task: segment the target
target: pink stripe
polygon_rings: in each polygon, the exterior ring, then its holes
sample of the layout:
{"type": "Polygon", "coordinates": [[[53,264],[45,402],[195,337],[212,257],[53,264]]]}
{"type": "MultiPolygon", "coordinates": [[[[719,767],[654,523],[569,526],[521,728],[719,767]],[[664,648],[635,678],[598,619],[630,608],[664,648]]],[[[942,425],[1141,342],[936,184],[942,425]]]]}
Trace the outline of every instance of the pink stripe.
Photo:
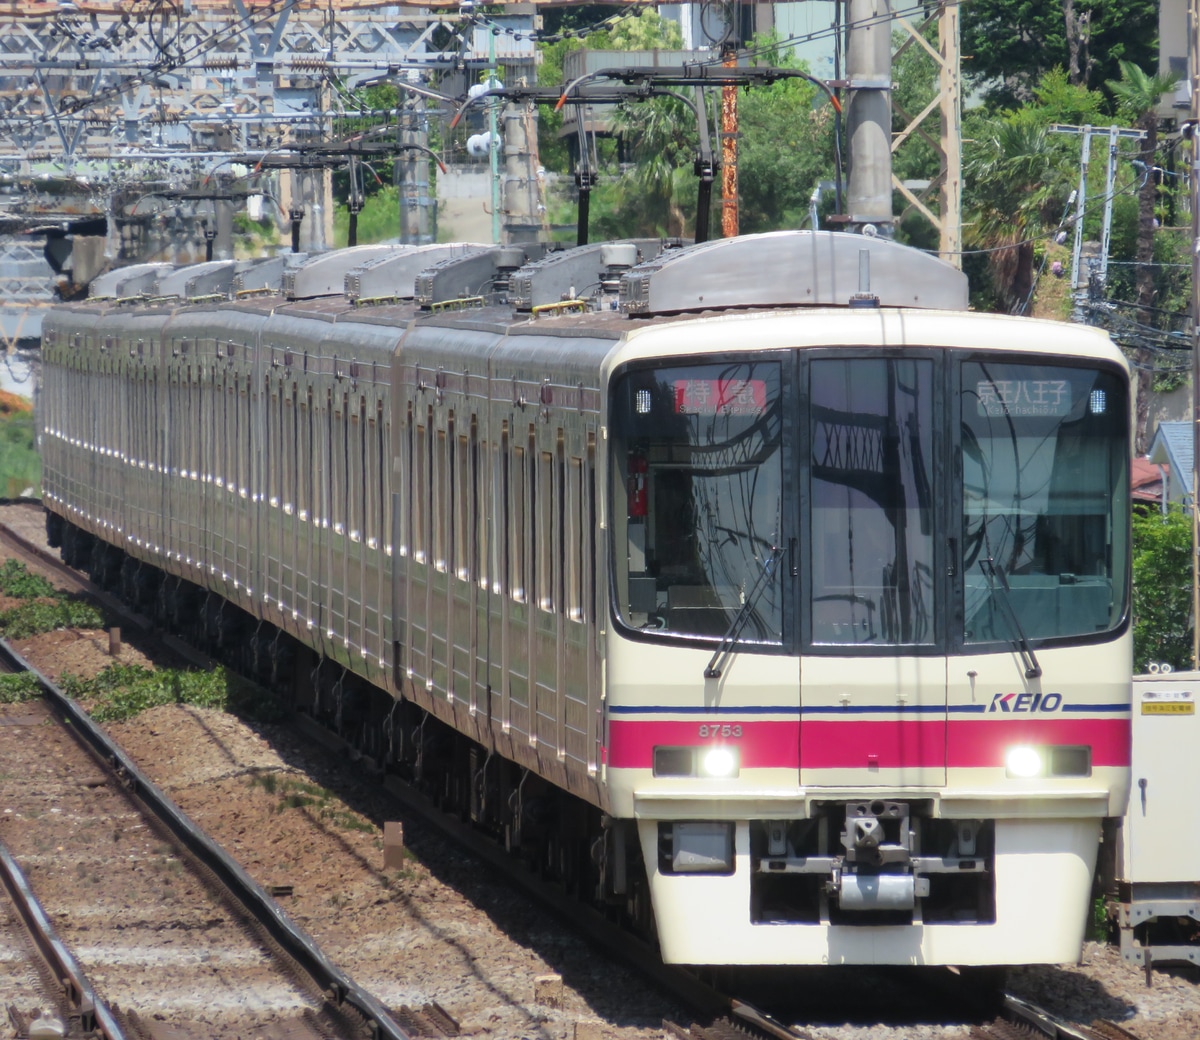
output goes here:
{"type": "Polygon", "coordinates": [[[1017,743],[1090,746],[1092,750],[1092,765],[1098,767],[1127,767],[1131,760],[1131,722],[1129,718],[1061,718],[1015,718],[995,721],[971,719],[952,722],[948,764],[952,768],[1002,764],[1005,749],[1017,743]]]}
{"type": "Polygon", "coordinates": [[[651,768],[653,764],[653,747],[658,746],[686,747],[695,746],[727,745],[739,749],[742,768],[799,768],[799,721],[722,721],[718,723],[703,721],[649,721],[611,720],[609,724],[609,765],[615,768],[651,768]],[[702,739],[699,735],[702,725],[709,732],[716,731],[717,735],[702,739]],[[733,736],[734,727],[741,727],[741,737],[733,736]],[[725,726],[731,731],[728,736],[721,735],[725,726]]]}
{"type": "Polygon", "coordinates": [[[694,721],[650,721],[615,719],[609,721],[608,764],[614,768],[652,768],[654,746],[708,746],[719,743],[739,748],[742,768],[800,769],[802,740],[805,769],[888,768],[971,768],[1003,766],[1004,750],[1016,743],[1091,746],[1094,767],[1130,765],[1130,719],[1002,718],[997,719],[872,721],[724,721],[717,723],[694,721]],[[711,736],[700,738],[700,726],[706,727],[711,736]],[[741,737],[733,736],[733,727],[741,727],[741,737]]]}

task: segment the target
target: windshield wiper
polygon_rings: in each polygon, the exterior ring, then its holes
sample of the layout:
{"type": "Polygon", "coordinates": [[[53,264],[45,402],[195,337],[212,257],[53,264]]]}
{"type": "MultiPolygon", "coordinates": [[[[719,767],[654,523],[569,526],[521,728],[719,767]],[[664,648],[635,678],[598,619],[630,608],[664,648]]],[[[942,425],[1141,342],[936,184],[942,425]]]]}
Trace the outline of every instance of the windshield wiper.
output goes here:
{"type": "Polygon", "coordinates": [[[718,646],[703,673],[706,679],[719,678],[728,659],[734,651],[741,637],[742,632],[764,590],[768,585],[775,565],[782,553],[782,546],[774,546],[766,560],[760,575],[751,589],[718,646]]]}
{"type": "Polygon", "coordinates": [[[998,568],[990,556],[980,562],[984,569],[999,585],[991,584],[993,591],[999,590],[1000,594],[997,598],[1002,604],[1016,636],[1012,641],[1013,645],[1018,651],[1025,669],[1025,677],[1031,679],[1041,677],[1042,670],[1023,630],[1012,602],[1010,588],[1002,570],[998,568]]]}

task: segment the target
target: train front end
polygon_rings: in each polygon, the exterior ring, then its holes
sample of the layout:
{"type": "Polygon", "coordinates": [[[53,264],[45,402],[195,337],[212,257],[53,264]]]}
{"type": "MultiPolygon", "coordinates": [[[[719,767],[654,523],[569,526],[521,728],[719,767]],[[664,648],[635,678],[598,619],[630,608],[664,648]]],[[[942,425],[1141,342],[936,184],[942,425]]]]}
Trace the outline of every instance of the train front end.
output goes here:
{"type": "Polygon", "coordinates": [[[1005,964],[1077,961],[1089,916],[1093,874],[1104,821],[1122,815],[1129,782],[1131,636],[1129,621],[1129,386],[1126,365],[1105,335],[1078,327],[929,309],[892,309],[876,300],[863,307],[702,317],[643,327],[613,358],[609,385],[607,530],[612,624],[606,638],[606,781],[613,817],[635,820],[663,956],[668,961],[695,964],[1005,964]]]}

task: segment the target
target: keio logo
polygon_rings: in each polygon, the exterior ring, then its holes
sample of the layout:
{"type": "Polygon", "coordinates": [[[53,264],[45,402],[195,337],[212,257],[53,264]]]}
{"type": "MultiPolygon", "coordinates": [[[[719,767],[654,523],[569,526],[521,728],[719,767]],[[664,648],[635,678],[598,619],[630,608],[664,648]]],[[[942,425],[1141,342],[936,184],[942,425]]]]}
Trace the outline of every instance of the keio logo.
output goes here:
{"type": "Polygon", "coordinates": [[[1063,700],[1061,693],[1050,693],[999,693],[995,694],[988,709],[989,712],[1017,713],[1050,713],[1058,711],[1061,707],[1063,700]]]}

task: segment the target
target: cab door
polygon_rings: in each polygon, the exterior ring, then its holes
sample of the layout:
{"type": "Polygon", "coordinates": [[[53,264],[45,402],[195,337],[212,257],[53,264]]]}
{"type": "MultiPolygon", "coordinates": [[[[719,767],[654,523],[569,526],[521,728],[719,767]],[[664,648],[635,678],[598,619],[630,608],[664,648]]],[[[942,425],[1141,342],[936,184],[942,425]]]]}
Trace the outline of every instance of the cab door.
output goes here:
{"type": "Polygon", "coordinates": [[[946,783],[946,660],[935,603],[940,598],[945,569],[938,534],[943,478],[938,463],[943,445],[933,418],[940,413],[940,385],[935,358],[912,352],[853,357],[844,351],[805,358],[801,367],[808,408],[800,455],[806,561],[801,573],[800,782],[803,787],[925,787],[946,783]]]}

